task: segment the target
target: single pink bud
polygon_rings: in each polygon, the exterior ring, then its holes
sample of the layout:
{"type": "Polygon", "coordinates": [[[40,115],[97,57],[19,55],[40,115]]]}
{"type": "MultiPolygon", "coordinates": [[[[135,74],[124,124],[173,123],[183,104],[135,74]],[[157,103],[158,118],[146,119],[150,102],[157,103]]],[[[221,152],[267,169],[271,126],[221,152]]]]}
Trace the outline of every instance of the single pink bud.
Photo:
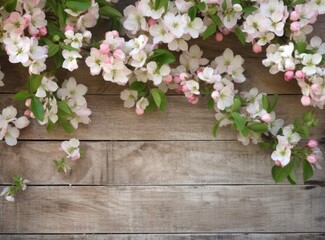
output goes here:
{"type": "Polygon", "coordinates": [[[124,52],[120,49],[116,49],[113,54],[113,55],[115,58],[124,59],[125,57],[125,56],[124,52]]]}
{"type": "Polygon", "coordinates": [[[148,22],[148,25],[151,26],[155,25],[156,24],[156,20],[152,18],[150,18],[148,22]]]}
{"type": "Polygon", "coordinates": [[[307,156],[307,161],[308,161],[312,164],[316,163],[317,161],[317,159],[315,155],[314,154],[310,154],[312,155],[307,156]]]}
{"type": "Polygon", "coordinates": [[[296,22],[292,22],[290,25],[290,29],[294,32],[296,32],[300,31],[301,28],[299,22],[295,21],[296,22]]]}
{"type": "Polygon", "coordinates": [[[30,98],[25,101],[25,105],[26,107],[30,107],[31,105],[31,99],[30,98]]]}
{"type": "Polygon", "coordinates": [[[100,52],[104,54],[108,54],[110,52],[110,48],[109,44],[108,44],[104,42],[100,45],[100,52]]]}
{"type": "Polygon", "coordinates": [[[262,46],[258,45],[260,44],[255,43],[254,45],[253,43],[252,49],[254,53],[258,53],[262,52],[262,46]]]}
{"type": "Polygon", "coordinates": [[[306,96],[302,96],[301,101],[302,105],[305,106],[309,106],[311,104],[311,100],[310,97],[306,96]]]}
{"type": "Polygon", "coordinates": [[[181,81],[181,80],[179,76],[175,76],[174,79],[175,84],[176,83],[180,83],[181,81]]]}
{"type": "Polygon", "coordinates": [[[220,95],[218,91],[214,91],[215,92],[212,92],[211,96],[215,101],[220,95]]]}
{"type": "Polygon", "coordinates": [[[71,160],[75,161],[76,160],[80,159],[80,154],[79,150],[75,150],[71,155],[71,160]]]}
{"type": "Polygon", "coordinates": [[[195,99],[190,101],[190,103],[195,104],[197,104],[199,102],[199,98],[196,96],[195,95],[195,99]]]}
{"type": "Polygon", "coordinates": [[[188,92],[189,90],[187,86],[186,85],[182,85],[181,88],[182,92],[188,92]]]}
{"type": "Polygon", "coordinates": [[[47,28],[45,27],[43,27],[39,29],[39,32],[41,36],[45,36],[47,33],[47,28]]]}
{"type": "Polygon", "coordinates": [[[66,24],[65,31],[65,32],[69,30],[75,31],[74,30],[74,26],[70,24],[68,24],[67,26],[66,24]]]}
{"type": "Polygon", "coordinates": [[[183,93],[182,89],[182,85],[178,85],[180,86],[176,89],[174,90],[178,93],[183,93]]]}
{"type": "Polygon", "coordinates": [[[305,78],[305,74],[300,70],[297,70],[295,73],[295,77],[300,80],[301,80],[305,78]]]}
{"type": "Polygon", "coordinates": [[[141,108],[136,108],[136,114],[139,115],[143,115],[144,114],[144,110],[141,108]]]}
{"type": "Polygon", "coordinates": [[[172,83],[173,79],[171,75],[167,75],[164,79],[164,81],[167,85],[168,84],[172,83]]]}
{"type": "Polygon", "coordinates": [[[290,20],[293,21],[297,21],[299,18],[299,13],[295,11],[292,11],[290,15],[290,20]]]}
{"type": "Polygon", "coordinates": [[[312,83],[311,88],[313,91],[317,91],[320,90],[320,86],[317,84],[313,84],[312,83]]]}
{"type": "Polygon", "coordinates": [[[318,142],[316,140],[313,139],[309,140],[308,145],[307,143],[308,147],[312,148],[316,148],[318,146],[318,142]]]}
{"type": "Polygon", "coordinates": [[[282,165],[280,161],[278,160],[276,160],[275,163],[276,166],[281,166],[282,165]]]}
{"type": "Polygon", "coordinates": [[[294,76],[294,72],[290,70],[291,71],[286,71],[284,76],[286,81],[288,81],[292,80],[294,76]]]}
{"type": "Polygon", "coordinates": [[[29,25],[31,20],[31,16],[29,15],[24,15],[23,18],[25,22],[25,27],[27,27],[29,25]]]}
{"type": "Polygon", "coordinates": [[[24,115],[28,117],[30,117],[30,116],[32,112],[29,110],[25,110],[24,115]]]}
{"type": "Polygon", "coordinates": [[[267,113],[263,115],[261,119],[263,120],[261,121],[268,123],[272,121],[272,118],[270,114],[268,113],[267,113]]]}
{"type": "Polygon", "coordinates": [[[180,76],[180,80],[184,81],[187,77],[188,77],[186,73],[181,73],[180,76]]]}
{"type": "Polygon", "coordinates": [[[187,98],[189,102],[194,101],[196,98],[197,97],[193,94],[190,94],[187,98]]]}
{"type": "Polygon", "coordinates": [[[119,37],[119,32],[115,30],[113,30],[112,33],[114,37],[119,37]]]}
{"type": "Polygon", "coordinates": [[[215,36],[215,40],[218,42],[221,42],[222,41],[224,37],[222,33],[218,32],[217,32],[215,36]]]}

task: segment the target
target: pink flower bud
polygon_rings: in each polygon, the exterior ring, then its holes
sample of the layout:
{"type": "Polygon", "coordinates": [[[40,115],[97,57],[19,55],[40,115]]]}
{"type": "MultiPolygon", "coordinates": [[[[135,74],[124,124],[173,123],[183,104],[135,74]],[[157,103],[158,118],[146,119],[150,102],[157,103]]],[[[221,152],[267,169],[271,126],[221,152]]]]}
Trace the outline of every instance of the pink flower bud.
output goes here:
{"type": "Polygon", "coordinates": [[[316,148],[318,146],[318,142],[316,140],[313,139],[309,140],[308,145],[307,143],[308,147],[312,148],[316,148]]]}
{"type": "Polygon", "coordinates": [[[267,113],[263,115],[261,119],[263,120],[261,121],[268,123],[272,121],[272,118],[270,114],[267,113]]]}
{"type": "Polygon", "coordinates": [[[313,91],[317,91],[320,90],[320,86],[317,84],[313,84],[312,83],[311,88],[313,91]]]}
{"type": "Polygon", "coordinates": [[[39,32],[41,36],[43,36],[47,35],[47,28],[45,27],[43,27],[39,29],[39,32]]]}
{"type": "Polygon", "coordinates": [[[29,110],[25,110],[24,115],[28,117],[30,117],[31,111],[29,110]]]}
{"type": "Polygon", "coordinates": [[[70,24],[68,24],[67,26],[66,24],[65,31],[65,32],[69,30],[75,31],[74,30],[74,26],[70,24]]]}
{"type": "Polygon", "coordinates": [[[195,104],[197,104],[199,102],[199,98],[196,96],[195,95],[195,99],[190,101],[190,103],[195,104]]]}
{"type": "Polygon", "coordinates": [[[222,41],[224,37],[222,33],[218,32],[217,34],[216,32],[215,39],[217,42],[221,42],[222,41]]]}
{"type": "Polygon", "coordinates": [[[168,84],[172,83],[173,79],[171,75],[167,75],[164,79],[164,81],[167,85],[168,84]]]}
{"type": "Polygon", "coordinates": [[[25,22],[25,29],[30,23],[31,19],[31,15],[24,15],[23,18],[25,22]]]}
{"type": "Polygon", "coordinates": [[[275,163],[276,166],[281,166],[282,165],[280,161],[276,160],[275,163]]]}
{"type": "Polygon", "coordinates": [[[317,159],[315,155],[314,154],[310,154],[312,155],[307,156],[307,161],[311,163],[312,164],[316,163],[317,161],[317,159]]]}
{"type": "Polygon", "coordinates": [[[100,46],[100,52],[104,54],[108,54],[110,52],[110,48],[109,44],[105,43],[102,43],[100,46]]]}
{"type": "Polygon", "coordinates": [[[295,72],[295,77],[300,80],[301,80],[305,78],[305,74],[300,70],[299,70],[295,72]]]}
{"type": "Polygon", "coordinates": [[[31,99],[30,98],[25,101],[25,105],[26,107],[30,107],[31,105],[31,99]]]}
{"type": "Polygon", "coordinates": [[[112,33],[114,37],[119,37],[119,32],[115,30],[113,30],[112,33]]]}
{"type": "Polygon", "coordinates": [[[140,108],[136,108],[136,114],[139,115],[143,115],[144,114],[144,110],[140,108]]]}
{"type": "Polygon", "coordinates": [[[293,21],[297,21],[299,18],[299,13],[295,11],[292,11],[290,15],[290,20],[293,21]]]}
{"type": "Polygon", "coordinates": [[[188,92],[189,90],[187,86],[186,85],[182,85],[181,88],[182,92],[188,92]]]}
{"type": "Polygon", "coordinates": [[[258,53],[262,52],[262,48],[259,44],[255,43],[254,45],[253,43],[252,49],[254,53],[258,53]]]}
{"type": "Polygon", "coordinates": [[[300,31],[300,27],[301,29],[299,22],[293,22],[290,24],[290,28],[293,32],[297,32],[300,31]]]}
{"type": "Polygon", "coordinates": [[[181,80],[179,76],[175,76],[174,79],[175,84],[176,83],[180,83],[181,81],[181,80]]]}
{"type": "Polygon", "coordinates": [[[302,105],[305,106],[309,106],[311,104],[311,100],[310,97],[306,96],[302,96],[301,101],[302,105]]]}
{"type": "Polygon", "coordinates": [[[155,25],[156,24],[156,20],[152,18],[150,18],[148,22],[148,25],[151,26],[155,25]]]}
{"type": "Polygon", "coordinates": [[[189,102],[194,101],[196,97],[194,94],[190,94],[187,98],[189,102]]]}
{"type": "Polygon", "coordinates": [[[286,81],[288,81],[292,80],[294,76],[294,72],[292,71],[286,71],[284,76],[286,81]]]}
{"type": "Polygon", "coordinates": [[[215,92],[212,92],[211,96],[215,101],[220,95],[218,91],[214,91],[215,92]]]}
{"type": "Polygon", "coordinates": [[[116,49],[113,54],[113,55],[115,58],[124,59],[125,57],[125,56],[124,52],[120,49],[116,49]]]}

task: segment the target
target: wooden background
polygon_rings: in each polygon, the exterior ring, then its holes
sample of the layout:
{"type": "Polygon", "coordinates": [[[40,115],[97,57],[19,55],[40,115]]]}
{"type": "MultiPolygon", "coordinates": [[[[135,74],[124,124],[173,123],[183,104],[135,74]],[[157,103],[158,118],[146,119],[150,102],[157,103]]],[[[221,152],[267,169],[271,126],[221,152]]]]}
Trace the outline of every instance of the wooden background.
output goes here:
{"type": "MultiPolygon", "coordinates": [[[[121,88],[89,75],[89,70],[82,61],[79,70],[72,73],[60,71],[61,80],[71,75],[89,88],[88,101],[93,112],[91,125],[82,127],[71,136],[59,130],[49,134],[35,122],[22,133],[18,146],[11,148],[0,142],[0,182],[2,187],[9,185],[13,175],[20,174],[33,182],[26,192],[19,194],[14,204],[0,198],[0,239],[34,239],[41,240],[94,239],[98,240],[183,239],[231,239],[235,240],[258,239],[325,239],[325,170],[317,171],[312,180],[305,185],[274,184],[270,172],[273,163],[270,159],[270,153],[251,145],[246,147],[236,141],[236,136],[231,129],[221,129],[216,140],[211,136],[211,127],[214,123],[214,114],[206,109],[205,100],[194,106],[186,102],[184,96],[170,95],[167,113],[154,112],[138,118],[132,110],[125,109],[119,95],[121,88]],[[62,141],[74,136],[82,140],[81,147],[86,150],[86,157],[71,164],[72,171],[65,175],[57,173],[51,162],[63,155],[58,149],[62,141]]],[[[204,49],[206,58],[213,59],[229,47],[245,58],[247,81],[241,88],[248,89],[253,86],[270,94],[281,93],[278,109],[278,116],[289,122],[309,109],[300,104],[300,91],[295,82],[285,83],[282,74],[272,76],[262,64],[263,54],[253,54],[248,46],[242,47],[232,35],[219,44],[212,39],[208,41],[194,41],[204,49]]],[[[0,89],[0,109],[10,104],[18,105],[10,97],[26,83],[26,70],[8,63],[6,55],[0,58],[2,68],[6,75],[4,79],[6,86],[0,89]]],[[[325,111],[316,110],[320,123],[314,134],[318,140],[325,141],[325,111]]],[[[315,33],[325,39],[325,18],[321,17],[315,27],[315,33]]],[[[104,25],[97,30],[97,36],[104,35],[105,29],[104,25]]]]}

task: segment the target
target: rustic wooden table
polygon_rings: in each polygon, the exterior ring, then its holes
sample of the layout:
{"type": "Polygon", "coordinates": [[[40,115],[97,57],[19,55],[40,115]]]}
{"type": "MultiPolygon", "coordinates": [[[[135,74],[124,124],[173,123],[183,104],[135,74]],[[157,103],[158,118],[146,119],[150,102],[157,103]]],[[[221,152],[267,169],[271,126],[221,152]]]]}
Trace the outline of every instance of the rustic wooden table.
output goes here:
{"type": "MultiPolygon", "coordinates": [[[[59,130],[51,133],[34,123],[22,133],[18,146],[11,148],[0,142],[0,186],[9,184],[13,175],[20,174],[31,180],[32,184],[27,191],[19,195],[13,204],[0,199],[0,239],[37,239],[41,240],[88,239],[206,239],[325,239],[325,170],[318,171],[312,181],[306,185],[291,186],[287,184],[274,185],[270,171],[272,164],[268,153],[255,146],[244,146],[237,142],[235,134],[229,129],[221,129],[216,141],[211,135],[211,127],[214,123],[214,114],[206,109],[206,103],[203,99],[196,107],[187,103],[183,96],[169,95],[169,107],[166,113],[154,112],[138,118],[132,111],[123,108],[123,104],[119,97],[120,88],[105,82],[99,77],[90,77],[88,68],[81,61],[79,70],[72,73],[60,71],[61,80],[71,75],[89,88],[88,101],[93,112],[91,125],[82,127],[72,135],[82,140],[82,146],[86,151],[86,157],[72,164],[72,171],[65,175],[57,173],[52,165],[52,161],[62,155],[58,150],[61,141],[72,137],[59,130]]],[[[204,49],[206,58],[213,59],[228,47],[245,57],[245,66],[248,79],[242,88],[247,89],[254,86],[270,94],[281,93],[278,109],[278,116],[288,121],[300,116],[306,109],[300,105],[300,91],[295,82],[285,82],[281,74],[272,77],[261,63],[264,54],[252,54],[250,46],[242,47],[231,35],[224,43],[217,43],[212,39],[208,41],[193,41],[204,49]]],[[[6,75],[5,82],[6,86],[0,89],[0,108],[12,103],[11,95],[26,83],[26,71],[8,63],[5,55],[0,60],[2,68],[6,75]]],[[[324,140],[325,132],[325,111],[315,110],[321,123],[314,132],[317,139],[324,140]]],[[[315,27],[315,32],[325,40],[325,18],[321,17],[315,27]]]]}

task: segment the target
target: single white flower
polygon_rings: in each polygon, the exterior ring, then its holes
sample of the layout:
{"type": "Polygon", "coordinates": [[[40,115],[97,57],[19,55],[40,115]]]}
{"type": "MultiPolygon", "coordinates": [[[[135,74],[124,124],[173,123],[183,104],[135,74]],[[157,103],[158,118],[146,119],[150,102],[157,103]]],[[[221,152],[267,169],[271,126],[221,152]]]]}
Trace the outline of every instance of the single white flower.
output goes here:
{"type": "Polygon", "coordinates": [[[169,74],[171,70],[169,66],[170,65],[165,64],[159,67],[156,62],[152,61],[147,64],[148,78],[148,79],[153,81],[156,86],[160,84],[162,81],[164,76],[170,75],[169,74]]]}
{"type": "Polygon", "coordinates": [[[287,147],[280,144],[278,144],[275,151],[274,150],[271,156],[272,160],[276,161],[280,161],[282,166],[286,166],[290,161],[291,153],[291,149],[287,147]]]}
{"type": "Polygon", "coordinates": [[[75,160],[79,159],[81,155],[80,154],[80,147],[79,149],[80,141],[78,139],[74,138],[73,138],[68,141],[63,141],[61,144],[61,149],[67,154],[67,158],[71,158],[71,160],[75,160]]]}
{"type": "Polygon", "coordinates": [[[58,86],[56,82],[52,80],[54,79],[52,78],[48,78],[44,76],[42,79],[41,84],[37,90],[35,96],[42,98],[46,97],[47,92],[53,93],[54,92],[58,89],[58,86]]]}
{"type": "Polygon", "coordinates": [[[76,51],[72,51],[64,50],[63,49],[62,54],[65,60],[64,61],[62,65],[62,67],[69,70],[70,71],[72,71],[78,68],[77,59],[78,58],[82,58],[82,56],[76,51]]]}
{"type": "Polygon", "coordinates": [[[135,102],[138,98],[138,92],[133,90],[129,90],[125,89],[127,90],[122,91],[120,95],[121,99],[124,100],[124,107],[129,108],[130,108],[134,107],[135,103],[135,102]]]}

